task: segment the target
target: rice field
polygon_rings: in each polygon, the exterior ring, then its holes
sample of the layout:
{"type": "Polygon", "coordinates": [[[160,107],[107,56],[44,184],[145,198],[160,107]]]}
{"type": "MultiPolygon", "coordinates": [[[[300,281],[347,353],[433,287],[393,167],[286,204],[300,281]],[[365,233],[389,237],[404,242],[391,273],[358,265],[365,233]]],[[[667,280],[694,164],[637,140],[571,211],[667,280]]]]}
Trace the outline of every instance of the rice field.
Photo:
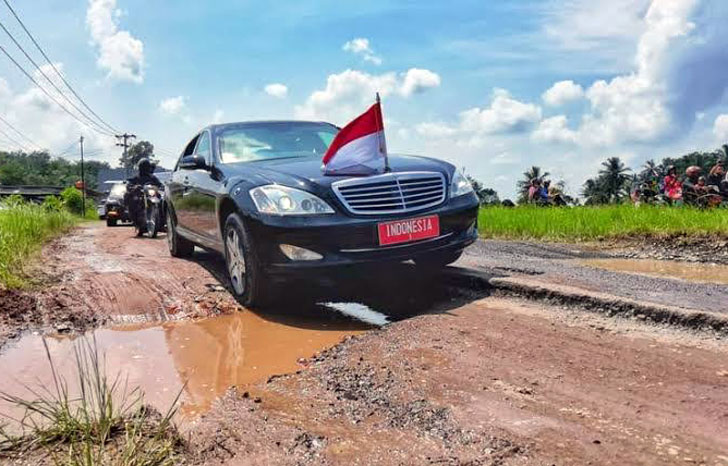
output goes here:
{"type": "Polygon", "coordinates": [[[522,206],[513,208],[497,207],[485,207],[480,210],[479,219],[479,229],[482,237],[510,239],[522,239],[564,241],[582,241],[640,235],[697,234],[715,234],[728,237],[728,209],[700,209],[685,207],[617,205],[564,208],[548,208],[529,206],[522,206]]]}
{"type": "Polygon", "coordinates": [[[51,238],[68,230],[79,221],[76,217],[64,210],[52,210],[42,206],[29,204],[9,205],[0,205],[0,287],[20,287],[25,285],[26,281],[23,276],[23,268],[30,256],[40,249],[43,243],[51,238]]]}

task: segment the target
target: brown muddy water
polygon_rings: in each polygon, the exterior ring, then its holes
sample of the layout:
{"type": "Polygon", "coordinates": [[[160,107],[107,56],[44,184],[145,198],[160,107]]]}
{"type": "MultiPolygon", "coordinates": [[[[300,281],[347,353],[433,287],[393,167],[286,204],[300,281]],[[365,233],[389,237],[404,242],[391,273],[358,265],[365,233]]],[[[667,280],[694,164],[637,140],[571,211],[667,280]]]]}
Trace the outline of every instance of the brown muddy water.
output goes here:
{"type": "Polygon", "coordinates": [[[588,266],[614,271],[639,274],[663,278],[676,278],[694,282],[728,284],[728,266],[715,264],[694,263],[662,260],[640,259],[587,259],[579,262],[588,266]]]}
{"type": "MultiPolygon", "coordinates": [[[[347,336],[360,334],[382,322],[381,314],[355,306],[352,313],[362,313],[378,322],[367,323],[363,321],[343,318],[323,319],[319,316],[292,316],[259,314],[249,311],[196,321],[166,323],[159,325],[130,325],[96,330],[81,337],[96,342],[97,351],[105,356],[106,374],[113,379],[117,374],[128,381],[128,387],[140,387],[145,395],[145,401],[164,412],[182,389],[180,412],[183,420],[189,420],[210,407],[211,403],[232,385],[243,389],[248,385],[265,380],[272,375],[294,372],[302,367],[303,359],[338,343],[347,336]]],[[[32,397],[26,388],[51,387],[53,378],[40,335],[28,335],[6,348],[0,356],[0,392],[32,397]]],[[[78,337],[45,337],[55,368],[73,387],[75,372],[74,346],[82,342],[78,337]]],[[[18,415],[13,408],[0,401],[0,413],[18,415]]],[[[329,308],[346,314],[349,310],[346,305],[331,304],[329,308]]]]}

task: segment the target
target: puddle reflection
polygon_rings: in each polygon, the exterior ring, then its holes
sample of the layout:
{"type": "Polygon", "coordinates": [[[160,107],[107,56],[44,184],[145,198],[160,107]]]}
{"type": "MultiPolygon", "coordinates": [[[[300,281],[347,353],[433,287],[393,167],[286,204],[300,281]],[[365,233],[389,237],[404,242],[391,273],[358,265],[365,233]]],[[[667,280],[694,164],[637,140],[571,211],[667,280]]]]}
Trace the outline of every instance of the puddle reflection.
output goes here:
{"type": "Polygon", "coordinates": [[[648,259],[589,259],[580,262],[586,265],[618,272],[634,273],[665,278],[674,278],[697,282],[708,283],[728,284],[728,266],[713,264],[707,264],[648,259]]]}
{"type": "MultiPolygon", "coordinates": [[[[117,373],[128,378],[128,387],[139,386],[144,392],[146,401],[161,410],[168,408],[186,381],[180,413],[188,419],[207,409],[214,400],[232,386],[241,387],[267,379],[271,375],[292,372],[300,368],[297,361],[338,343],[346,336],[359,334],[371,328],[369,324],[350,320],[316,318],[315,323],[300,317],[277,316],[275,321],[247,311],[193,322],[167,323],[154,327],[129,326],[97,330],[88,334],[88,338],[95,338],[99,352],[105,354],[106,372],[112,379],[117,373]]],[[[0,370],[3,374],[0,384],[0,391],[25,396],[29,394],[25,387],[51,386],[51,376],[41,337],[30,335],[8,348],[0,356],[0,370]]],[[[59,371],[72,386],[75,372],[73,345],[74,338],[47,338],[51,356],[59,371]]],[[[10,407],[0,403],[0,413],[9,413],[10,407]]]]}

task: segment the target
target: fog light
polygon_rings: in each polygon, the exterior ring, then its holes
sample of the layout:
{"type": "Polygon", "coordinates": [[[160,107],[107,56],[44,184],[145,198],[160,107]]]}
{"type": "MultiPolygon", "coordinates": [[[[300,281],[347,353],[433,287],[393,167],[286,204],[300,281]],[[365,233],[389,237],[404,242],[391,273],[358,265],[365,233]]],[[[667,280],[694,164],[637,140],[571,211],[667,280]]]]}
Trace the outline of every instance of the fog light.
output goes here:
{"type": "Polygon", "coordinates": [[[280,249],[286,257],[287,257],[291,260],[298,261],[311,261],[323,259],[322,255],[310,250],[303,248],[291,245],[285,244],[281,244],[280,249]]]}

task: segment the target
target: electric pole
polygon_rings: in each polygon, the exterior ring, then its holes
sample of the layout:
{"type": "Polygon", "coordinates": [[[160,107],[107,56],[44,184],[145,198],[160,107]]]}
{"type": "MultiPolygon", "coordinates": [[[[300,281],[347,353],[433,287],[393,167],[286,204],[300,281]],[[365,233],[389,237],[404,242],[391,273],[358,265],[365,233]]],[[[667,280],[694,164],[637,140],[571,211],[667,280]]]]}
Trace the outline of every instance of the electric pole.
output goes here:
{"type": "Polygon", "coordinates": [[[123,158],[125,166],[124,165],[126,177],[129,178],[129,168],[127,164],[127,151],[131,144],[128,142],[132,139],[135,139],[137,135],[125,133],[120,135],[114,135],[118,140],[123,142],[117,142],[116,145],[117,146],[123,147],[123,158]]]}
{"type": "Polygon", "coordinates": [[[82,204],[83,218],[86,214],[86,207],[85,209],[86,201],[86,192],[85,179],[84,158],[83,145],[84,137],[80,136],[79,140],[80,144],[81,166],[81,177],[82,199],[82,204]]]}

